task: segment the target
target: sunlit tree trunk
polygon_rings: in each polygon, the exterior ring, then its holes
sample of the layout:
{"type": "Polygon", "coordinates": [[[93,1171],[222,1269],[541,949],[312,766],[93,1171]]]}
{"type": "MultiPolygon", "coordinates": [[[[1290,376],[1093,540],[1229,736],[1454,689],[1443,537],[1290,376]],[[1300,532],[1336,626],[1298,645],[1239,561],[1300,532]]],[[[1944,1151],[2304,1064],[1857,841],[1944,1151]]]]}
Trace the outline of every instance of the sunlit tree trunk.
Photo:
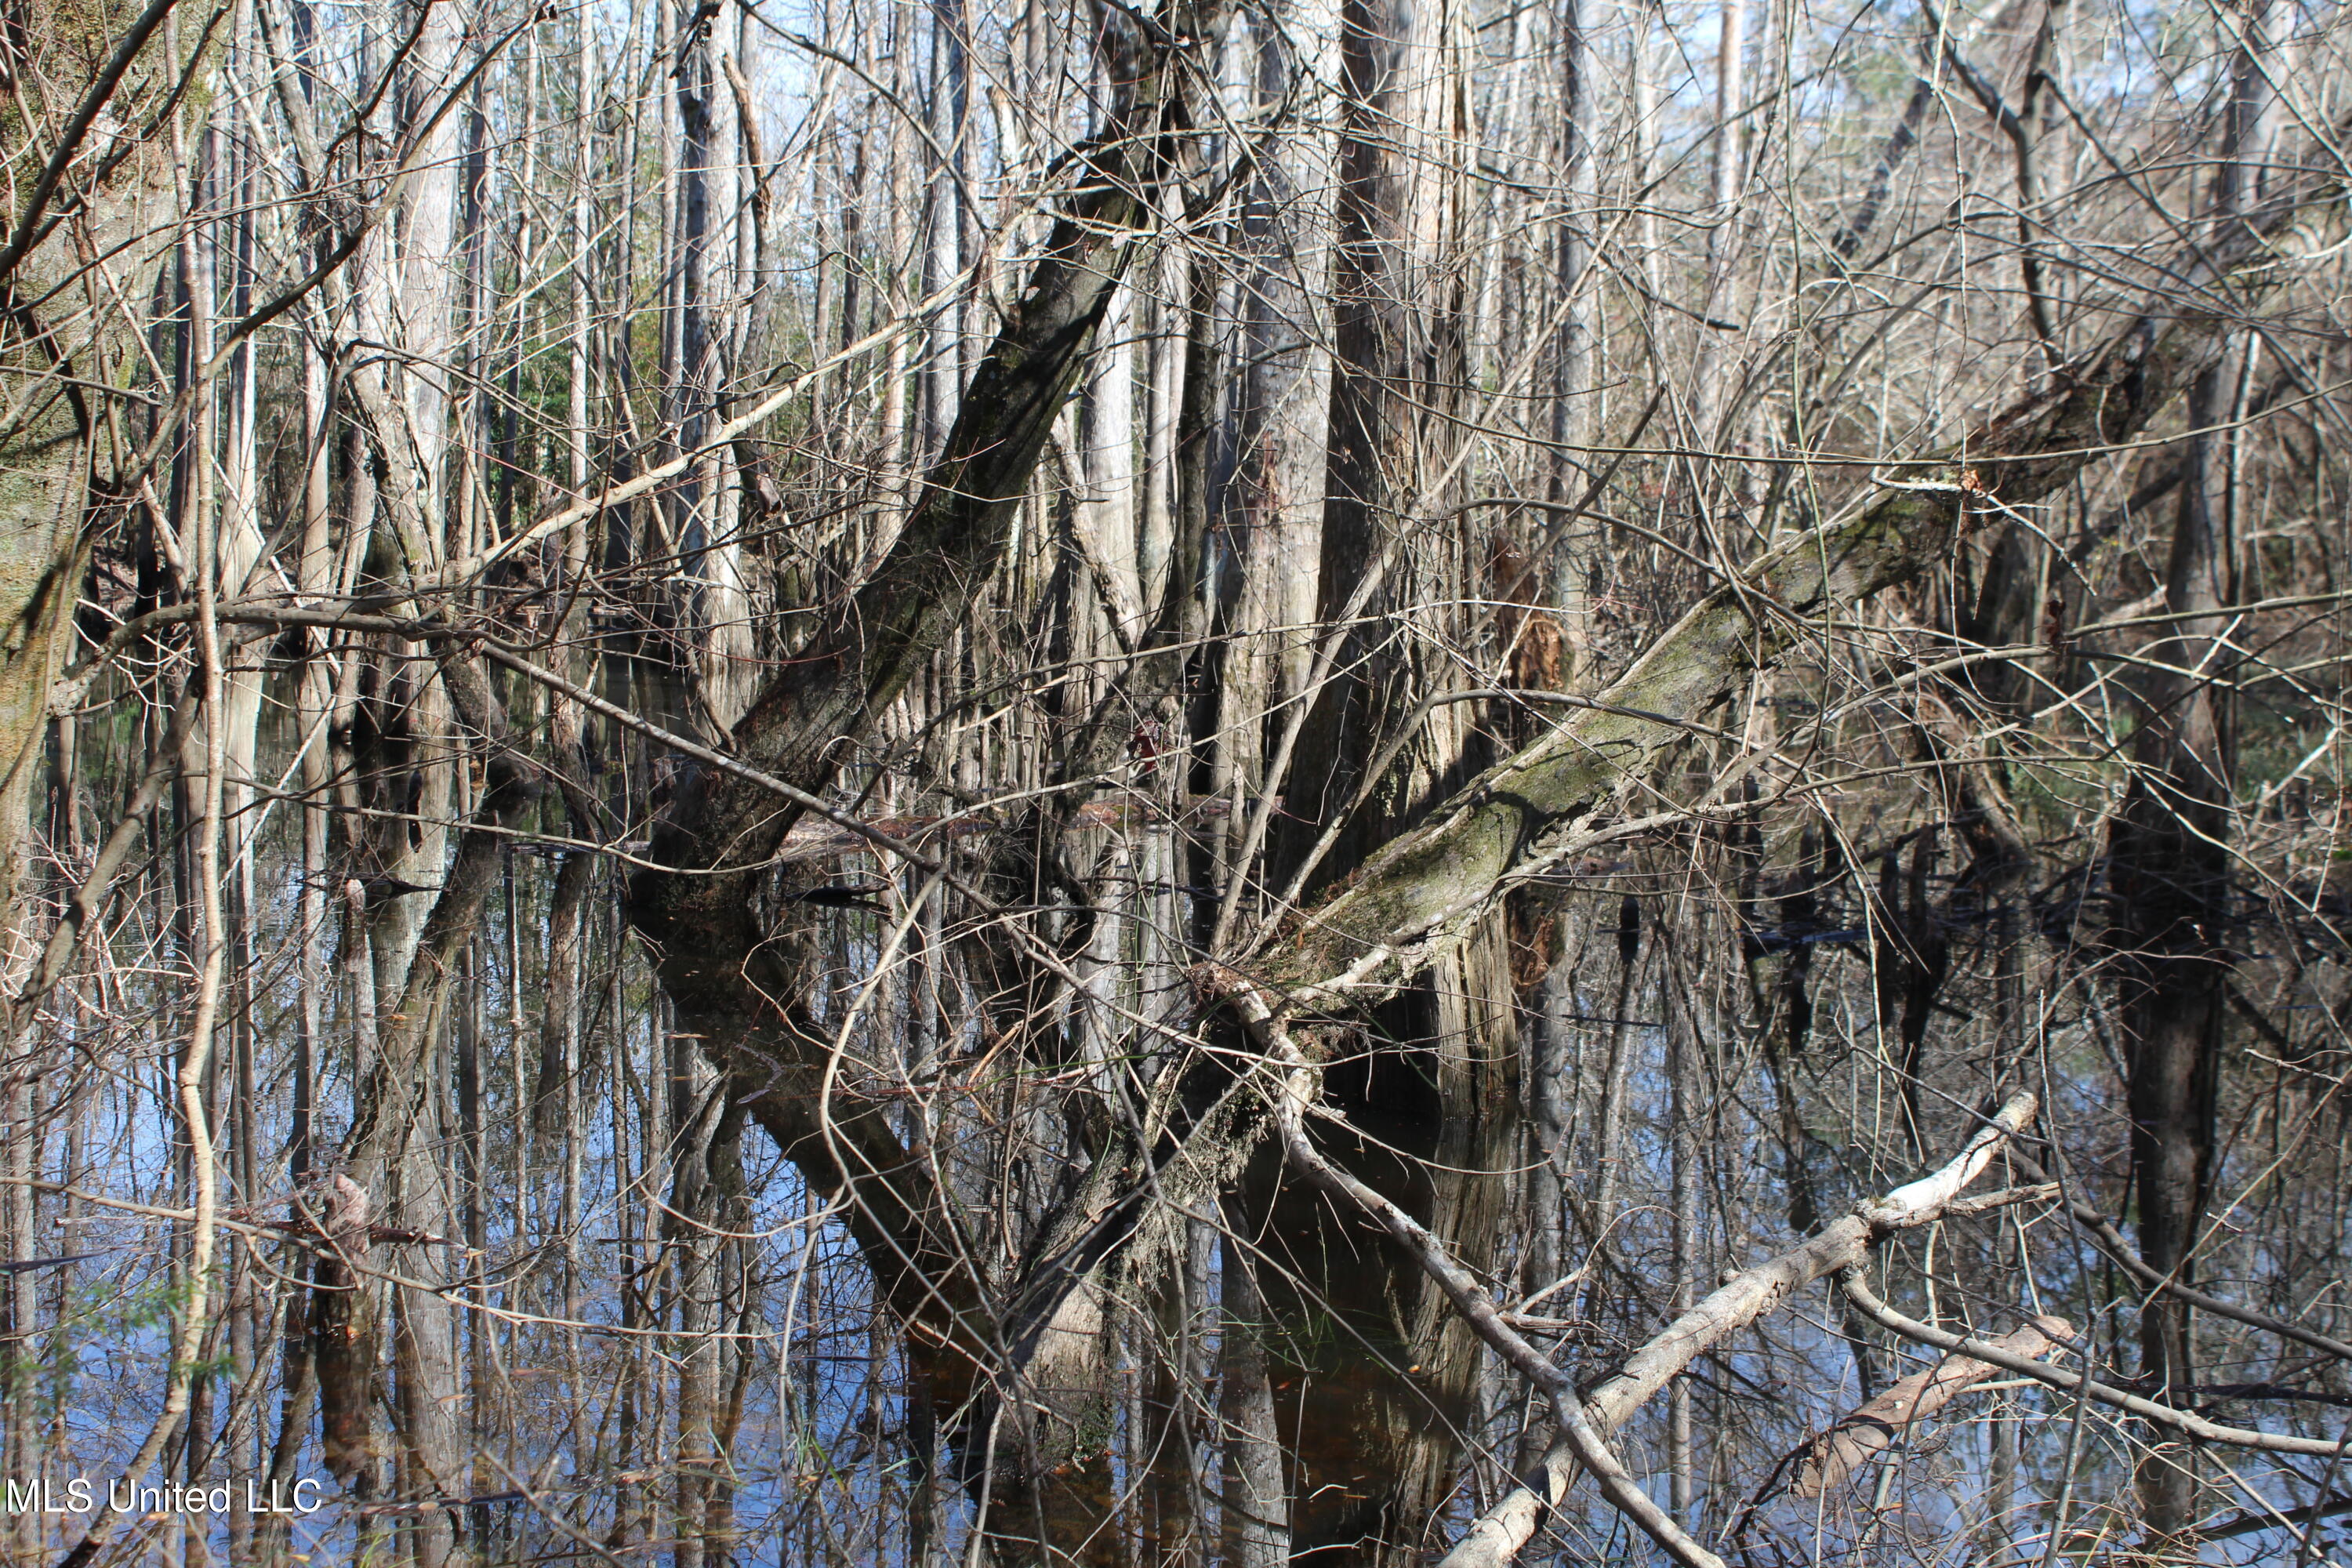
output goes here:
{"type": "Polygon", "coordinates": [[[958,0],[931,0],[928,7],[929,169],[924,212],[920,294],[925,302],[938,301],[928,321],[923,347],[924,391],[921,454],[927,461],[940,451],[959,411],[962,384],[963,293],[957,284],[964,266],[964,138],[970,105],[970,50],[958,0]]]}
{"type": "Polygon", "coordinates": [[[1328,90],[1338,62],[1338,11],[1318,0],[1249,16],[1252,87],[1259,112],[1285,111],[1289,118],[1261,163],[1239,227],[1250,271],[1243,280],[1243,374],[1233,418],[1236,471],[1229,489],[1225,569],[1236,576],[1217,731],[1216,792],[1237,786],[1241,799],[1255,799],[1264,787],[1264,755],[1283,724],[1277,705],[1299,697],[1306,685],[1318,584],[1331,389],[1329,279],[1334,236],[1334,108],[1328,90]]]}
{"type": "Polygon", "coordinates": [[[1739,199],[1746,174],[1746,67],[1748,0],[1722,0],[1718,11],[1715,120],[1710,164],[1710,205],[1698,321],[1695,324],[1697,346],[1691,403],[1693,429],[1699,447],[1712,451],[1727,438],[1720,424],[1734,394],[1723,382],[1727,373],[1722,333],[1713,323],[1731,292],[1732,276],[1738,263],[1741,229],[1739,199]]]}
{"type": "Polygon", "coordinates": [[[1136,334],[1139,315],[1134,285],[1127,284],[1116,292],[1099,329],[1101,342],[1092,359],[1079,430],[1081,496],[1078,508],[1110,589],[1101,613],[1117,619],[1111,643],[1130,642],[1143,631],[1145,608],[1139,530],[1141,512],[1136,450],[1136,334]]]}

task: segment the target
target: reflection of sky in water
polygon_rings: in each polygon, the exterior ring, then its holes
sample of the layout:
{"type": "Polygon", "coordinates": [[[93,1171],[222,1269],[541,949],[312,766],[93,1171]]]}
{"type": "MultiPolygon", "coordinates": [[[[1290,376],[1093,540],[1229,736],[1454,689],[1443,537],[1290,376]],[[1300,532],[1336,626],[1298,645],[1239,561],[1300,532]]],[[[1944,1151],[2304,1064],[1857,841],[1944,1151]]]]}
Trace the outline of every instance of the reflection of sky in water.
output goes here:
{"type": "MultiPolygon", "coordinates": [[[[673,1497],[678,1338],[628,1331],[624,1290],[646,1289],[665,1180],[657,1156],[648,1193],[639,1128],[663,1073],[644,957],[631,943],[619,986],[607,978],[615,910],[609,880],[593,898],[585,1008],[577,1230],[565,1245],[562,1163],[518,1146],[546,1000],[537,977],[557,858],[519,850],[478,945],[479,995],[453,1024],[478,1040],[486,1167],[478,1311],[461,1312],[459,1357],[478,1388],[463,1411],[474,1462],[465,1522],[492,1551],[542,1557],[581,1552],[567,1530],[602,1542],[625,1484],[643,1543],[652,1510],[673,1497]],[[624,1465],[594,1449],[613,1447],[631,1373],[640,1445],[624,1465]],[[578,1330],[512,1319],[572,1312],[578,1330]]],[[[745,1137],[755,1305],[725,1331],[753,1348],[747,1367],[724,1369],[721,1394],[742,1402],[732,1455],[734,1552],[742,1563],[905,1560],[910,1481],[906,1373],[892,1331],[876,1331],[868,1279],[852,1241],[761,1134],[745,1137]]],[[[41,1345],[35,1384],[51,1480],[86,1475],[100,1496],[160,1409],[172,1293],[170,1222],[54,1196],[56,1253],[100,1256],[32,1276],[43,1323],[63,1322],[41,1345]]],[[[85,1042],[105,1071],[84,1074],[73,1186],[167,1210],[180,1204],[165,1094],[178,1019],[151,1017],[184,960],[152,900],[121,911],[114,1014],[141,1023],[85,1042]]],[[[251,885],[257,920],[223,1038],[259,1042],[255,1095],[223,1090],[217,1119],[233,1135],[222,1163],[224,1210],[248,1222],[283,1215],[288,1066],[300,1005],[291,939],[299,911],[295,817],[281,808],[257,814],[251,885]],[[236,1138],[250,1138],[256,1180],[247,1191],[236,1138]]],[[[2071,1405],[2035,1390],[2014,1389],[1927,1432],[1884,1471],[1882,1503],[1912,1538],[1961,1539],[1970,1525],[1953,1480],[1985,1463],[1998,1412],[2021,1422],[2021,1497],[2054,1492],[2071,1405]]],[[[1851,1325],[1817,1289],[1701,1365],[1713,1385],[1758,1402],[1790,1431],[1820,1430],[1859,1401],[1851,1325]]],[[[1297,1428],[1309,1391],[1336,1409],[1382,1376],[1357,1323],[1344,1313],[1303,1325],[1276,1386],[1294,1463],[1317,1475],[1353,1452],[1335,1430],[1297,1428]]],[[[294,1523],[294,1549],[319,1563],[344,1563],[406,1516],[395,1508],[365,1512],[330,1489],[324,1509],[294,1523]]],[[[226,1453],[199,1468],[209,1483],[265,1474],[283,1395],[272,1380],[247,1390],[226,1453]]],[[[1664,1081],[1663,997],[1638,990],[1623,1002],[1628,1070],[1637,1081],[1664,1081]]],[[[1622,1561],[1622,1525],[1591,1496],[1579,1494],[1551,1526],[1590,1560],[1622,1561]]],[[[1661,1192],[1670,1181],[1670,1128],[1629,1125],[1621,1192],[1661,1192]]],[[[848,1055],[897,1071],[910,1030],[885,985],[848,1055]]],[[[1670,1247],[1668,1214],[1636,1203],[1613,1234],[1621,1258],[1658,1258],[1670,1247]]],[[[403,1276],[437,1281],[466,1278],[469,1264],[455,1247],[396,1246],[382,1255],[403,1276]]],[[[1841,1148],[1808,1147],[1808,1171],[1827,1211],[1864,1195],[1841,1148]]],[[[1663,1400],[1625,1434],[1625,1453],[1663,1501],[1663,1400]]],[[[856,983],[878,956],[870,921],[835,921],[835,971],[856,983]]],[[[1770,1215],[1782,1176],[1765,1160],[1743,1174],[1750,1188],[1722,1195],[1730,1212],[1770,1215]]],[[[340,1066],[318,1088],[320,1148],[335,1147],[351,1088],[340,1066]]],[[[2087,1073],[2053,1082],[2056,1121],[2100,1112],[2087,1073]]],[[[957,1553],[971,1502],[940,1477],[941,1547],[957,1553]]],[[[2045,1289],[2096,1288],[2062,1247],[2041,1254],[2045,1289]]],[[[1613,986],[1580,982],[1570,1010],[1605,1023],[1622,1005],[1613,986]]],[[[2082,1018],[2053,1020],[2056,1062],[2099,1049],[2082,1018]]],[[[2278,1541],[2259,1536],[2215,1545],[2210,1560],[2253,1563],[2278,1541]]],[[[1786,1243],[1783,1233],[1761,1224],[1731,1249],[1750,1263],[1786,1243]]],[[[1488,1408],[1484,1439],[1506,1454],[1517,1437],[1514,1409],[1488,1408]]],[[[207,1426],[216,1436],[237,1390],[226,1375],[213,1379],[207,1426]]],[[[2111,1485],[2131,1456],[2103,1441],[2084,1455],[2111,1485]]],[[[328,1039],[349,1037],[340,984],[320,997],[328,1039]]],[[[1879,1345],[1873,1354],[1880,1384],[1925,1363],[1879,1345]]],[[[266,733],[281,772],[293,739],[281,714],[266,733]]],[[[232,1551],[228,1520],[196,1521],[218,1555],[232,1551]]],[[[268,1266],[291,1270],[302,1258],[281,1241],[262,1242],[268,1266]]],[[[454,1136],[438,1146],[441,1169],[458,1181],[465,1153],[454,1136]]],[[[1590,1369],[1622,1347],[1570,1347],[1566,1359],[1590,1369]]],[[[1129,1485],[1125,1434],[1113,1433],[1114,1481],[1129,1485]]],[[[290,1473],[324,1479],[312,1440],[290,1473]]],[[[1219,1456],[1206,1444],[1197,1458],[1213,1492],[1219,1456]]],[[[1202,1365],[1215,1366],[1214,1329],[1203,1331],[1202,1365]]],[[[985,1152],[946,1148],[949,1169],[985,1152]]],[[[1176,1453],[1161,1457],[1162,1478],[1187,1468],[1176,1453]]],[[[1581,1049],[1601,1051],[1607,1030],[1592,1029],[1581,1049]]],[[[634,1545],[626,1562],[667,1550],[634,1545]]]]}
{"type": "MultiPolygon", "coordinates": [[[[548,1551],[560,1540],[515,1493],[601,1537],[612,1521],[610,1475],[580,1476],[571,1431],[611,1444],[621,1375],[634,1366],[646,1384],[640,1426],[675,1441],[675,1388],[661,1386],[679,1342],[625,1322],[625,1277],[647,1274],[664,1249],[644,1240],[667,1182],[657,1161],[649,1195],[635,1116],[659,1073],[643,957],[631,949],[621,984],[586,996],[578,1226],[565,1247],[562,1162],[518,1148],[546,997],[536,981],[556,859],[528,851],[512,857],[511,898],[495,896],[479,942],[480,998],[454,1026],[478,1031],[485,1155],[480,1284],[454,1296],[490,1310],[459,1312],[459,1355],[482,1379],[465,1421],[477,1427],[474,1496],[501,1498],[467,1511],[498,1541],[525,1530],[548,1551]],[[568,1295],[577,1331],[500,1316],[564,1317],[568,1295]],[[618,1065],[625,1144],[616,1144],[612,1065],[618,1065]],[[624,1015],[617,1063],[606,1049],[614,1002],[624,1015]],[[510,955],[524,952],[524,984],[514,984],[510,955]],[[580,1272],[566,1292],[567,1254],[580,1272]]],[[[758,1310],[726,1331],[756,1347],[739,1391],[743,1411],[734,1455],[736,1530],[746,1559],[773,1561],[780,1532],[803,1531],[813,1510],[835,1519],[830,1534],[872,1546],[884,1489],[904,1489],[904,1377],[889,1336],[873,1334],[866,1275],[840,1223],[812,1205],[801,1178],[756,1131],[744,1138],[758,1310]]],[[[45,1329],[34,1382],[45,1438],[41,1471],[58,1486],[84,1476],[100,1500],[161,1410],[175,1288],[172,1221],[61,1196],[45,1199],[57,1254],[97,1256],[31,1276],[45,1329]]],[[[222,1029],[221,1209],[231,1220],[266,1224],[286,1215],[291,1045],[299,1026],[299,826],[292,812],[267,807],[248,816],[256,931],[231,979],[239,991],[222,1029]],[[232,1034],[261,1042],[254,1096],[228,1094],[232,1034]],[[255,1185],[245,1190],[237,1138],[250,1138],[255,1185]]],[[[181,1167],[166,1102],[181,1018],[85,1042],[109,1070],[84,1079],[73,1187],[119,1202],[179,1210],[181,1167]]],[[[144,956],[120,975],[116,1016],[149,1016],[185,962],[151,900],[127,910],[116,944],[144,956]]],[[[388,1506],[361,1516],[318,1462],[313,1434],[290,1474],[320,1479],[326,1506],[295,1524],[295,1549],[323,1563],[349,1560],[363,1521],[381,1532],[403,1515],[388,1506]]],[[[247,1389],[229,1446],[196,1472],[206,1484],[266,1476],[283,1396],[273,1367],[268,1382],[247,1389]]],[[[444,1282],[470,1272],[461,1246],[380,1246],[378,1265],[408,1279],[444,1282]]],[[[351,1102],[345,1051],[329,1048],[313,1145],[331,1155],[351,1102]]],[[[601,886],[585,965],[593,982],[608,969],[614,908],[609,881],[601,886]]],[[[265,709],[264,773],[291,771],[292,726],[277,708],[265,709]]],[[[320,1000],[327,1041],[348,1040],[345,990],[331,983],[320,1000]]],[[[268,1270],[294,1272],[307,1255],[265,1234],[258,1245],[268,1270]]],[[[225,1373],[210,1382],[210,1426],[216,1439],[236,1388],[225,1373]]],[[[465,1152],[454,1134],[437,1147],[444,1172],[459,1184],[465,1152]]],[[[228,1551],[229,1521],[197,1516],[189,1524],[228,1551]]],[[[669,1489],[667,1480],[634,1486],[639,1510],[669,1489]]],[[[639,1452],[627,1470],[665,1471],[667,1457],[639,1452]]],[[[849,964],[873,963],[871,942],[844,950],[849,964]]],[[[439,1065],[455,1075],[455,1035],[439,1065]]],[[[340,926],[330,903],[329,952],[340,926]]]]}

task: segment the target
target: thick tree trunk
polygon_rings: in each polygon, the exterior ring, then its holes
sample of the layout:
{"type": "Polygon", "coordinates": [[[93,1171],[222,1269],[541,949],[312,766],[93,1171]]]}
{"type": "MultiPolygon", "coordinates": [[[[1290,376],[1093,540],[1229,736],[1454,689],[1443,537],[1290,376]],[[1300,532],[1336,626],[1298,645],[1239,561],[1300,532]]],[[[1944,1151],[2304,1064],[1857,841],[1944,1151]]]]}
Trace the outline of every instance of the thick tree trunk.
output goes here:
{"type": "MultiPolygon", "coordinates": [[[[2197,1247],[2214,1180],[2220,1081],[2230,984],[2233,810],[2238,759],[2227,607],[2238,598],[2240,428],[2261,340],[2246,335],[2235,352],[2198,374],[2186,397],[2189,437],[2164,584],[2164,605],[2178,633],[2159,647],[2140,700],[2130,785],[2109,840],[2131,1130],[2131,1172],[2141,1257],[2152,1269],[2186,1284],[2197,1279],[2197,1247]]],[[[2227,234],[2260,198],[2274,7],[2259,0],[2249,10],[2213,186],[2212,212],[2227,234]]],[[[2194,1559],[2195,1545],[2182,1538],[2200,1512],[2194,1447],[2154,1433],[2137,1473],[2150,1548],[2194,1559]]],[[[2141,1375],[2158,1390],[2189,1390],[2199,1381],[2190,1309],[2177,1297],[2158,1291],[2141,1313],[2141,1375]]]]}
{"type": "MultiPolygon", "coordinates": [[[[85,570],[82,526],[88,498],[88,437],[76,398],[60,387],[37,413],[0,435],[0,909],[11,909],[23,868],[22,844],[36,783],[42,774],[50,690],[72,636],[74,605],[85,570]]],[[[38,343],[26,343],[13,319],[0,327],[8,336],[6,362],[45,374],[47,367],[38,343]]]]}
{"type": "Polygon", "coordinates": [[[1258,729],[1276,706],[1301,694],[1312,642],[1305,632],[1317,605],[1331,397],[1328,300],[1334,236],[1332,107],[1320,85],[1331,77],[1339,35],[1337,8],[1322,0],[1298,0],[1251,19],[1256,50],[1256,100],[1265,110],[1288,103],[1300,122],[1270,147],[1256,167],[1257,186],[1243,214],[1242,238],[1253,269],[1246,285],[1244,378],[1236,416],[1238,529],[1227,526],[1242,583],[1225,679],[1229,720],[1220,727],[1219,745],[1240,752],[1234,771],[1252,798],[1260,782],[1258,729]]]}
{"type": "Polygon", "coordinates": [[[1465,393],[1460,183],[1454,164],[1463,89],[1447,7],[1423,0],[1343,0],[1339,18],[1344,120],[1339,147],[1334,351],[1328,433],[1328,491],[1321,530],[1318,618],[1327,625],[1351,622],[1328,682],[1316,693],[1288,782],[1286,820],[1269,862],[1278,887],[1302,868],[1325,828],[1340,830],[1314,878],[1342,877],[1407,819],[1461,760],[1458,717],[1444,710],[1381,779],[1362,776],[1384,725],[1397,723],[1411,704],[1398,696],[1416,673],[1445,685],[1444,670],[1415,668],[1427,651],[1394,616],[1402,606],[1460,595],[1462,562],[1446,560],[1442,535],[1418,526],[1458,494],[1463,432],[1454,420],[1465,393]]]}

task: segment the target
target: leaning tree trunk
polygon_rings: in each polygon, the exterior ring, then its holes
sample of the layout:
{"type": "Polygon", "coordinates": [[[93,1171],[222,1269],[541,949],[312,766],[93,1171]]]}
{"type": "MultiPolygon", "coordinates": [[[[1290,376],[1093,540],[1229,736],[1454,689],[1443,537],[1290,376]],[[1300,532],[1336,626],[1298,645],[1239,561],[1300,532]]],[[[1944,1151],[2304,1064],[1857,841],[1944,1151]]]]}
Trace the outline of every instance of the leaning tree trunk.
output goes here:
{"type": "MultiPolygon", "coordinates": [[[[881,564],[753,700],[730,737],[735,758],[802,793],[824,789],[843,754],[950,644],[1007,551],[1039,456],[1087,360],[1168,156],[1157,140],[1173,111],[1179,68],[1123,25],[1105,28],[1112,106],[1105,130],[1072,160],[1070,195],[1003,330],[961,394],[954,421],[914,507],[881,564]]],[[[926,1165],[900,1142],[893,1106],[831,1090],[826,1034],[798,999],[805,984],[788,942],[773,942],[760,896],[769,859],[800,810],[771,786],[731,770],[689,773],[656,830],[654,859],[690,874],[643,873],[632,889],[631,916],[659,955],[658,974],[685,1030],[706,1038],[739,1108],[769,1132],[818,1193],[849,1199],[844,1216],[887,1300],[908,1329],[909,1358],[932,1410],[956,1413],[997,1364],[997,1346],[1010,1344],[1044,1377],[1057,1348],[1077,1338],[1099,1298],[1086,1288],[1047,1292],[1034,1321],[995,1323],[926,1165]]],[[[1024,1506],[999,1486],[998,1506],[1024,1506]]],[[[991,1459],[965,1468],[983,1478],[991,1459]]]]}
{"type": "Polygon", "coordinates": [[[103,405],[77,384],[111,384],[121,334],[109,326],[120,303],[107,298],[105,278],[143,278],[173,243],[171,225],[149,222],[148,201],[171,185],[150,150],[137,149],[122,128],[147,121],[146,138],[158,128],[142,96],[169,93],[177,62],[155,70],[173,39],[167,9],[151,9],[130,25],[108,11],[35,0],[11,17],[2,116],[13,126],[43,125],[37,145],[55,181],[30,164],[9,188],[0,267],[0,362],[19,389],[0,426],[0,910],[13,914],[34,784],[44,770],[50,689],[69,644],[88,561],[89,513],[94,500],[91,471],[103,405]],[[68,88],[72,112],[53,122],[58,101],[21,97],[34,74],[103,58],[95,81],[58,70],[48,91],[68,88]],[[87,265],[93,254],[108,258],[105,269],[87,265]]]}
{"type": "Polygon", "coordinates": [[[2063,384],[2024,398],[1977,430],[1927,477],[1884,484],[1882,496],[1850,520],[1785,541],[1692,608],[1597,697],[1563,699],[1571,715],[1430,810],[1419,826],[1382,845],[1353,879],[1311,908],[1261,971],[1303,1008],[1360,1007],[1378,1002],[1433,955],[1457,946],[1483,917],[1484,902],[1507,873],[1527,874],[1575,851],[1593,828],[1633,802],[1667,751],[1685,742],[1754,670],[1769,666],[1805,636],[1806,618],[1910,581],[1943,554],[1964,520],[2042,500],[2074,479],[2096,456],[2129,440],[2221,359],[2244,310],[2280,282],[2298,252],[2322,243],[2294,226],[2312,206],[2336,199],[2336,189],[2315,167],[2287,164],[2242,217],[2172,263],[2172,292],[2116,328],[2063,384]]]}

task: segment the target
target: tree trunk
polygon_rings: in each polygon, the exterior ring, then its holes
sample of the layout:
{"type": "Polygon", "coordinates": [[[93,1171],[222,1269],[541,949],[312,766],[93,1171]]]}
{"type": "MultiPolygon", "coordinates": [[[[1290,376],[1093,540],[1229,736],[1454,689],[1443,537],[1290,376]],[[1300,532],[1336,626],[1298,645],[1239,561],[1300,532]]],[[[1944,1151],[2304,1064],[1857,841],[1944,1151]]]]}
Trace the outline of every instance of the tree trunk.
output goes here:
{"type": "Polygon", "coordinates": [[[1457,494],[1462,433],[1451,418],[1464,400],[1463,284],[1458,261],[1462,196],[1451,137],[1458,133],[1462,86],[1444,7],[1414,0],[1343,0],[1339,19],[1344,121],[1339,142],[1335,342],[1318,618],[1327,625],[1352,621],[1326,686],[1317,692],[1287,787],[1289,818],[1271,862],[1277,886],[1305,870],[1318,881],[1344,875],[1406,820],[1460,762],[1457,718],[1443,710],[1381,779],[1362,776],[1383,727],[1399,722],[1410,705],[1397,694],[1426,651],[1392,619],[1398,606],[1457,595],[1459,563],[1446,561],[1441,534],[1414,528],[1457,494]],[[1308,868],[1318,837],[1332,827],[1339,834],[1319,866],[1308,868]]]}
{"type": "MultiPolygon", "coordinates": [[[[1166,174],[1146,132],[1170,110],[1168,69],[1137,37],[1109,27],[1105,66],[1117,90],[1106,130],[1076,161],[1084,187],[1070,198],[1002,332],[972,378],[919,500],[878,568],[755,700],[733,731],[732,751],[748,763],[812,792],[825,787],[845,742],[862,736],[950,640],[1004,553],[1040,451],[1087,359],[1131,250],[1124,237],[1146,215],[1150,187],[1166,174]]],[[[893,1109],[834,1086],[826,1035],[797,1003],[804,984],[789,943],[773,941],[757,898],[765,862],[799,811],[767,789],[730,773],[688,775],[656,834],[655,859],[717,875],[641,874],[633,889],[631,915],[661,955],[657,971],[687,1031],[703,1037],[728,1078],[730,1099],[769,1132],[820,1193],[856,1198],[845,1216],[887,1299],[910,1329],[909,1357],[935,1411],[962,1410],[976,1377],[996,1367],[997,1331],[921,1163],[901,1142],[893,1109]]],[[[1026,1363],[1005,1370],[1053,1404],[1060,1361],[1100,1327],[1099,1303],[1087,1289],[1055,1289],[1032,1321],[1003,1329],[1026,1363]]],[[[1034,1500],[1082,1539],[1097,1515],[1083,1477],[1034,1500]]],[[[973,1479],[990,1470],[985,1433],[973,1479]]],[[[1024,1506],[998,1487],[999,1506],[1024,1506]]]]}
{"type": "MultiPolygon", "coordinates": [[[[2198,1245],[2214,1180],[2219,1084],[2231,974],[2231,837],[2238,755],[2227,608],[2238,596],[2241,422],[2260,342],[2249,334],[2189,383],[2186,412],[2189,430],[2163,591],[2178,635],[2159,646],[2140,700],[2131,781],[2109,843],[2131,1125],[2131,1169],[2142,1260],[2166,1277],[2194,1283],[2198,1245]]],[[[2267,57],[2275,9],[2259,3],[2251,8],[2224,126],[2210,206],[2224,232],[2237,232],[2260,195],[2271,89],[2267,57]]],[[[2154,1435],[2137,1472],[2149,1544],[2162,1555],[2196,1554],[2185,1533],[2199,1514],[2196,1452],[2168,1434],[2154,1435]]],[[[2189,1307],[2174,1296],[2158,1291],[2141,1310],[2141,1375],[2156,1389],[2187,1391],[2199,1380],[2189,1307]]]]}

